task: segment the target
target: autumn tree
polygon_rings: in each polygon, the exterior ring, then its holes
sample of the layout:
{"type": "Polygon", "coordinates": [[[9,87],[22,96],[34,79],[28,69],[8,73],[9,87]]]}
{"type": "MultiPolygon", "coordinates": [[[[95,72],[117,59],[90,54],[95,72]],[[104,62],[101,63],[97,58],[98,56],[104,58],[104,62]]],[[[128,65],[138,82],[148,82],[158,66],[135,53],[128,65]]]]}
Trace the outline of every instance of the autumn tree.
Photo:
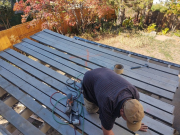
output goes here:
{"type": "Polygon", "coordinates": [[[43,29],[47,28],[53,30],[54,30],[60,33],[63,33],[62,28],[63,30],[63,25],[66,24],[69,26],[75,27],[79,32],[84,32],[86,28],[96,20],[96,17],[102,18],[111,8],[107,5],[105,0],[25,0],[27,1],[20,0],[19,2],[15,4],[14,9],[15,10],[20,10],[24,11],[24,15],[22,15],[22,23],[26,22],[27,18],[30,16],[34,18],[35,19],[31,22],[35,22],[39,20],[43,20],[45,22],[41,25],[43,29]]]}

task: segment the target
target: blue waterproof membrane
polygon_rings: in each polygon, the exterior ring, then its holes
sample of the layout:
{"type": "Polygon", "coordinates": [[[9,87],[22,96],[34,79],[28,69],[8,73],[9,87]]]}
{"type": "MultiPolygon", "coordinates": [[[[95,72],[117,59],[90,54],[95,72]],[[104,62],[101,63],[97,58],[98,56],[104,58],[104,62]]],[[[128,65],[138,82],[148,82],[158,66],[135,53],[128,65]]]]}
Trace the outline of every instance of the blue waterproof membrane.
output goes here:
{"type": "Polygon", "coordinates": [[[178,64],[177,64],[170,62],[158,59],[151,57],[136,53],[121,49],[117,48],[102,44],[98,43],[88,40],[74,36],[75,39],[78,40],[79,40],[89,43],[100,46],[110,49],[125,53],[133,55],[147,59],[148,59],[158,62],[173,66],[180,68],[180,65],[178,64]]]}

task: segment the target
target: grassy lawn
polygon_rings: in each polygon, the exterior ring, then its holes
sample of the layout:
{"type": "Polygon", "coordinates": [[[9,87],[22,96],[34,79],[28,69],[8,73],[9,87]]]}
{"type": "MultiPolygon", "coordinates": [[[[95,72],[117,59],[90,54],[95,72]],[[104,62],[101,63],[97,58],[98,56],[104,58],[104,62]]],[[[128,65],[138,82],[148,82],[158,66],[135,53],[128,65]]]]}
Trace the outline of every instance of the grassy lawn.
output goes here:
{"type": "Polygon", "coordinates": [[[80,37],[97,42],[111,46],[134,52],[148,56],[164,60],[179,64],[180,64],[180,38],[178,37],[173,36],[173,37],[158,35],[155,36],[157,37],[154,37],[142,34],[142,32],[129,32],[125,31],[127,32],[117,32],[119,33],[107,32],[102,34],[100,33],[96,33],[96,35],[87,34],[87,33],[80,36],[80,37]]]}

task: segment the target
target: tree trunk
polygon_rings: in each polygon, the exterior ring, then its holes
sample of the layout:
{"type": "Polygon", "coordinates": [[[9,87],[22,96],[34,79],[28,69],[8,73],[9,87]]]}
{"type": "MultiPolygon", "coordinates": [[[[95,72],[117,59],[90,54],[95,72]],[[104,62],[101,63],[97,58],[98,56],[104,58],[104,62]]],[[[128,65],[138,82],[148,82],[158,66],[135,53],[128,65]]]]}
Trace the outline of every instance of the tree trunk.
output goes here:
{"type": "Polygon", "coordinates": [[[120,9],[118,9],[117,18],[116,24],[118,25],[122,25],[123,19],[124,21],[125,13],[125,9],[123,3],[124,5],[124,0],[122,0],[121,3],[120,9]]]}
{"type": "Polygon", "coordinates": [[[154,1],[150,0],[148,2],[147,8],[146,6],[145,19],[144,23],[146,24],[150,24],[148,23],[149,21],[149,15],[153,2],[154,1]]]}
{"type": "Polygon", "coordinates": [[[137,23],[139,19],[139,11],[136,11],[133,16],[134,19],[137,23]]]}
{"type": "Polygon", "coordinates": [[[121,9],[120,8],[118,12],[116,24],[118,25],[122,25],[123,19],[124,21],[125,13],[125,8],[121,9]]]}

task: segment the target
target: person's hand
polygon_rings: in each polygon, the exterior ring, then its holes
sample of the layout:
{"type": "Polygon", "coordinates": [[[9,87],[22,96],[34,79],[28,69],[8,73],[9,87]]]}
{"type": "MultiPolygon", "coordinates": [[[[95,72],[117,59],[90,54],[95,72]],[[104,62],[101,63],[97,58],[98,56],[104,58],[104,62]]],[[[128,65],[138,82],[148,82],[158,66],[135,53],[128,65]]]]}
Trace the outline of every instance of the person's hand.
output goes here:
{"type": "Polygon", "coordinates": [[[143,123],[142,122],[141,126],[142,127],[138,130],[141,131],[147,132],[148,127],[143,123]]]}

